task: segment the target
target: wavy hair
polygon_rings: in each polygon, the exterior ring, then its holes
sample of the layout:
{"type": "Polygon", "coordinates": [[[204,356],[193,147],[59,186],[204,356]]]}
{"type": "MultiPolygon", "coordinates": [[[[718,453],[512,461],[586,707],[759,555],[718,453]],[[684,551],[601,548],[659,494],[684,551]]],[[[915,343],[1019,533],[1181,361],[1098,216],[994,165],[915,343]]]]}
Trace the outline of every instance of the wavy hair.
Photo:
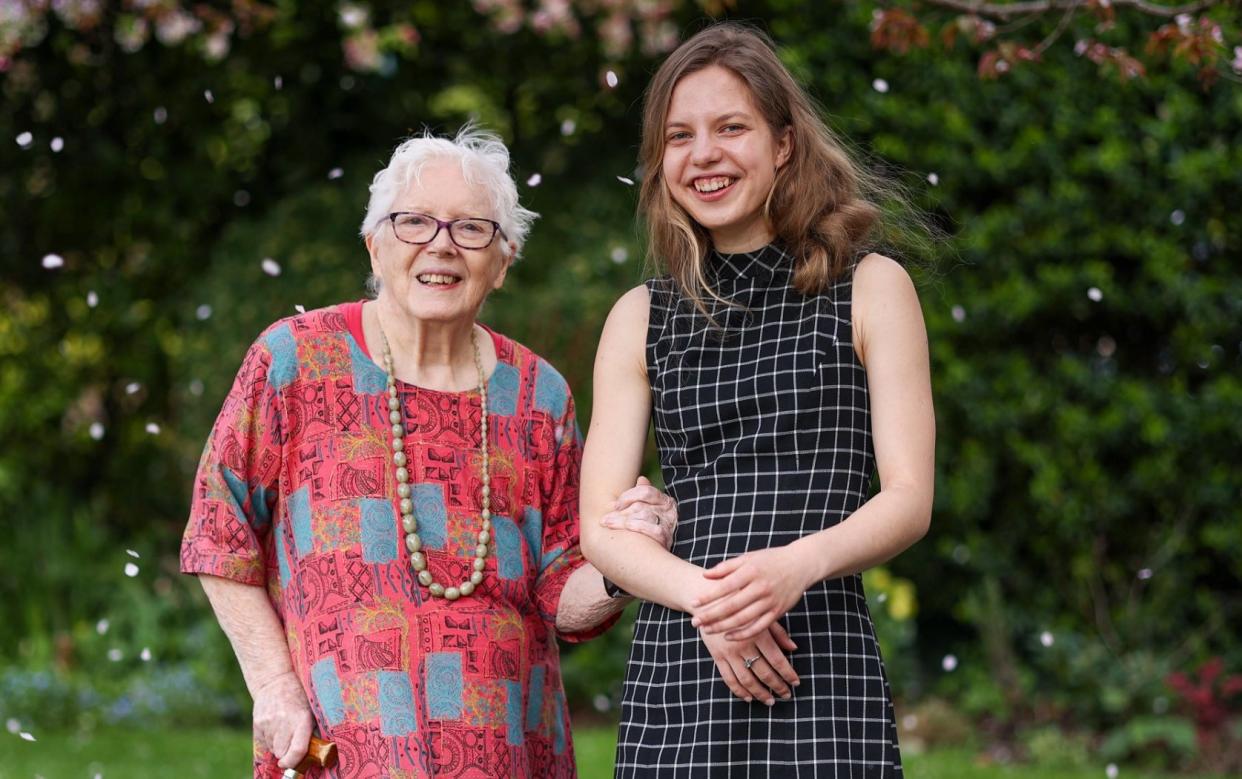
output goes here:
{"type": "Polygon", "coordinates": [[[683,77],[714,65],[726,68],[746,83],[756,106],[776,138],[790,130],[792,141],[791,157],[779,170],[765,205],[765,215],[775,238],[794,259],[793,284],[804,295],[820,294],[850,271],[858,251],[885,218],[880,203],[896,202],[899,210],[912,211],[902,190],[856,162],[846,143],[828,128],[817,105],[778,58],[773,41],[762,31],[734,22],[721,22],[708,27],[682,44],[663,62],[648,87],[644,101],[640,164],[645,173],[639,196],[639,212],[647,224],[649,259],[669,273],[685,296],[709,318],[705,295],[727,304],[711,287],[704,268],[711,237],[672,197],[663,176],[662,163],[665,147],[665,129],[674,88],[683,77]]]}

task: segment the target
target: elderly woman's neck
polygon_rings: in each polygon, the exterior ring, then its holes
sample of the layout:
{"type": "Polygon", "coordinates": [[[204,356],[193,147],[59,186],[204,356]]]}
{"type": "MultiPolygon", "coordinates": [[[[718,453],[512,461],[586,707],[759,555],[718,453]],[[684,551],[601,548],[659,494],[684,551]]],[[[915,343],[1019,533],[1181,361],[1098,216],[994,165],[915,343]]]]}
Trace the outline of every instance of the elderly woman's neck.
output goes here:
{"type": "MultiPolygon", "coordinates": [[[[366,303],[363,308],[363,327],[368,349],[376,363],[384,367],[383,353],[385,337],[391,351],[396,378],[402,382],[429,389],[444,391],[466,391],[476,388],[479,383],[471,336],[476,326],[473,319],[458,321],[430,321],[411,316],[399,307],[382,299],[366,303]]],[[[494,345],[480,328],[478,343],[485,376],[490,376],[496,362],[494,345]]]]}

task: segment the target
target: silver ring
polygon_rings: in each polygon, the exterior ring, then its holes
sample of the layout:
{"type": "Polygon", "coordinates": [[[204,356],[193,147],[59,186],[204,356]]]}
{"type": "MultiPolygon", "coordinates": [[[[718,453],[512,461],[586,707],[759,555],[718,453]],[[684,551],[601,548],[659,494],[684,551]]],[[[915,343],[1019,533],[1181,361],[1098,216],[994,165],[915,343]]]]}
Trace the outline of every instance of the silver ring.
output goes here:
{"type": "Polygon", "coordinates": [[[285,779],[298,779],[300,775],[294,768],[289,768],[284,770],[282,777],[285,779]]]}
{"type": "Polygon", "coordinates": [[[754,663],[761,659],[761,655],[746,659],[744,659],[744,664],[746,669],[751,669],[754,663]]]}

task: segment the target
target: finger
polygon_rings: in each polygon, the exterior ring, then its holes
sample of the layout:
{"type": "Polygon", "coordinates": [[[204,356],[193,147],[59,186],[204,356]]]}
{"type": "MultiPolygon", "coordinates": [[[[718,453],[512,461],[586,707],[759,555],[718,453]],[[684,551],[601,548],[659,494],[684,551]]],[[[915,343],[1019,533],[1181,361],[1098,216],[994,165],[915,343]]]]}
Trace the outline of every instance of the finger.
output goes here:
{"type": "Polygon", "coordinates": [[[775,620],[769,627],[769,633],[779,646],[784,650],[790,652],[797,650],[797,645],[792,639],[782,624],[775,620]]]}
{"type": "Polygon", "coordinates": [[[664,545],[666,538],[665,533],[661,526],[658,526],[651,522],[639,519],[629,518],[624,518],[609,526],[616,529],[620,529],[638,533],[650,537],[664,545]]]}
{"type": "Polygon", "coordinates": [[[734,671],[742,685],[752,694],[755,699],[771,706],[775,701],[770,690],[763,684],[755,674],[753,668],[745,669],[745,659],[738,655],[730,659],[734,664],[734,671]]]}
{"type": "Polygon", "coordinates": [[[716,565],[704,572],[705,577],[711,579],[722,579],[735,571],[746,562],[745,556],[739,556],[725,561],[716,565]]]}
{"type": "Polygon", "coordinates": [[[753,697],[741,684],[738,680],[727,660],[721,660],[717,659],[716,664],[726,685],[735,696],[747,702],[751,702],[753,697]]]}
{"type": "Polygon", "coordinates": [[[776,642],[769,637],[761,637],[755,644],[764,657],[767,663],[776,674],[787,684],[793,686],[800,684],[800,678],[789,661],[781,651],[776,642]]]}
{"type": "Polygon", "coordinates": [[[731,595],[712,602],[694,612],[695,616],[692,620],[692,624],[710,633],[719,632],[714,625],[719,622],[750,606],[758,598],[752,588],[745,588],[736,591],[731,595]]]}
{"type": "Polygon", "coordinates": [[[271,750],[272,754],[278,758],[281,768],[294,768],[297,764],[287,764],[284,757],[289,750],[292,733],[290,728],[282,723],[273,729],[272,737],[271,750]]]}
{"type": "Polygon", "coordinates": [[[309,716],[305,716],[297,724],[292,734],[289,748],[284,757],[286,763],[285,767],[296,767],[306,755],[308,751],[310,739],[313,732],[313,719],[309,716]]]}
{"type": "Polygon", "coordinates": [[[695,614],[701,613],[702,608],[709,608],[726,598],[741,590],[748,583],[735,576],[710,586],[702,593],[697,598],[691,605],[696,608],[695,614]]]}
{"type": "Polygon", "coordinates": [[[649,486],[652,484],[648,478],[642,475],[639,475],[635,486],[649,486]]]}
{"type": "Polygon", "coordinates": [[[766,658],[762,657],[753,663],[751,670],[772,693],[784,699],[791,697],[791,691],[787,683],[773,668],[766,658]]]}
{"type": "MultiPolygon", "coordinates": [[[[754,622],[772,611],[770,599],[757,599],[728,617],[721,619],[711,626],[710,632],[719,632],[726,633],[726,637],[730,640],[737,640],[728,633],[751,628],[754,622]]],[[[766,630],[767,624],[762,627],[766,630]]]]}
{"type": "Polygon", "coordinates": [[[633,504],[642,504],[663,505],[665,498],[664,494],[652,486],[648,485],[631,487],[623,492],[617,499],[614,505],[614,510],[622,510],[633,504]]]}

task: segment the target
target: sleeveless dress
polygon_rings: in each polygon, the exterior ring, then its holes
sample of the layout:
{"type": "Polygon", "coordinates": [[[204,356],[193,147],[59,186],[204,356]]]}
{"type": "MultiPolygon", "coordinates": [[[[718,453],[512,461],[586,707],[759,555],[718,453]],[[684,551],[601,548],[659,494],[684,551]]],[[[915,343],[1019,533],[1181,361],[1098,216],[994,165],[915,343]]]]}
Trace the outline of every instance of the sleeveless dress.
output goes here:
{"type": "MultiPolygon", "coordinates": [[[[784,545],[847,519],[867,498],[874,465],[866,375],[852,345],[850,276],[814,298],[802,295],[791,284],[791,259],[775,244],[754,252],[710,256],[708,276],[718,294],[742,308],[713,303],[709,310],[723,329],[715,328],[682,297],[670,278],[649,280],[650,310],[646,355],[660,463],[668,492],[677,502],[680,517],[672,553],[705,568],[749,551],[784,545]]],[[[774,707],[745,702],[731,694],[688,615],[648,601],[640,605],[625,680],[616,762],[616,777],[797,777],[878,779],[903,776],[890,691],[859,574],[814,584],[780,621],[799,648],[790,659],[801,680],[790,701],[777,700],[774,707]]]]}

